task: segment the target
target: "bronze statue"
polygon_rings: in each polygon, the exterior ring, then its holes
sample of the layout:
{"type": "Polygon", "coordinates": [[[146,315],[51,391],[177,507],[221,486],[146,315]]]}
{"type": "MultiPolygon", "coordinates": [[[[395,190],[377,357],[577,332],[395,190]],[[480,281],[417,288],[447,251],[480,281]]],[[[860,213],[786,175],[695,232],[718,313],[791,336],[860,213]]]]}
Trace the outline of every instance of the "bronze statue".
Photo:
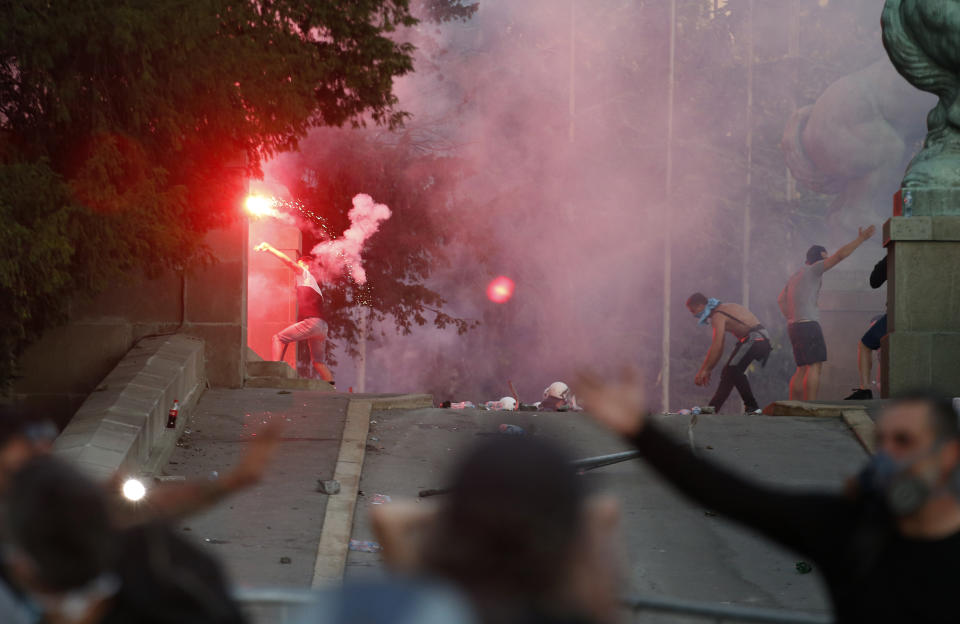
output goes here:
{"type": "MultiPolygon", "coordinates": [[[[902,183],[904,189],[933,188],[960,188],[960,73],[960,0],[886,0],[882,15],[883,43],[890,58],[899,73],[918,89],[933,93],[940,99],[927,116],[927,134],[923,148],[911,162],[902,183]]],[[[955,207],[953,214],[960,214],[960,207],[955,207]]]]}

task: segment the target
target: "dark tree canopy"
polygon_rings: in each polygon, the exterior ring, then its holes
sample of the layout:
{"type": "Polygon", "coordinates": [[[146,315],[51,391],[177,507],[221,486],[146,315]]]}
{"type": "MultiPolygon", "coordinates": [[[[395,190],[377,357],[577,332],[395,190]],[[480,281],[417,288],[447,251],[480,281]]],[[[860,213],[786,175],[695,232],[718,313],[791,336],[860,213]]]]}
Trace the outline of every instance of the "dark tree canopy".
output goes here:
{"type": "MultiPolygon", "coordinates": [[[[120,0],[77,0],[70,2],[25,1],[4,3],[0,11],[0,233],[4,251],[0,259],[0,385],[11,379],[16,358],[30,339],[65,315],[66,303],[76,292],[90,292],[119,274],[143,268],[153,271],[175,268],[200,252],[203,232],[233,219],[245,175],[258,174],[262,160],[294,147],[312,126],[374,124],[394,128],[405,119],[393,91],[393,79],[413,70],[413,46],[393,37],[396,29],[416,25],[409,0],[368,0],[348,3],[323,0],[177,0],[131,3],[120,0]]],[[[429,16],[439,21],[466,17],[475,9],[456,0],[424,0],[429,16]]]]}

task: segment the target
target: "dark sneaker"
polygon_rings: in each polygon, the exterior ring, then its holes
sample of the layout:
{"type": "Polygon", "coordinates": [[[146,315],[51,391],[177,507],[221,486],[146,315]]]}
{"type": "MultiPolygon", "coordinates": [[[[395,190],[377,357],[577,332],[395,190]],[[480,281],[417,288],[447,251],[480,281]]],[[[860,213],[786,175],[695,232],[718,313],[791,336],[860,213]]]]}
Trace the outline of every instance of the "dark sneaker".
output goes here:
{"type": "Polygon", "coordinates": [[[844,400],[872,400],[873,397],[872,390],[868,389],[855,389],[853,393],[845,398],[844,400]]]}

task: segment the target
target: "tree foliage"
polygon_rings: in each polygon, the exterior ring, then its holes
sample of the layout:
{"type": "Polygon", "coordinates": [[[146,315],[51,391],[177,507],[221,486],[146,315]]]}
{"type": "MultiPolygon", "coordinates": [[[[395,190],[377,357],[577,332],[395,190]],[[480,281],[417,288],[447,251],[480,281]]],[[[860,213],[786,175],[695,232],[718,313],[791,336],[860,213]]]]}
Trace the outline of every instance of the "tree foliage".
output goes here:
{"type": "MultiPolygon", "coordinates": [[[[0,358],[0,384],[10,380],[16,358],[29,339],[64,316],[69,298],[140,266],[153,271],[176,267],[201,253],[202,232],[233,220],[245,175],[258,173],[262,160],[294,147],[312,126],[348,124],[398,127],[405,117],[393,92],[393,79],[412,71],[414,47],[393,37],[397,29],[416,25],[409,0],[372,0],[344,3],[321,0],[177,0],[131,3],[120,0],[78,0],[67,3],[25,0],[0,7],[0,193],[4,254],[0,263],[3,336],[0,358]]],[[[471,9],[458,1],[423,0],[440,19],[451,19],[471,9]]]]}

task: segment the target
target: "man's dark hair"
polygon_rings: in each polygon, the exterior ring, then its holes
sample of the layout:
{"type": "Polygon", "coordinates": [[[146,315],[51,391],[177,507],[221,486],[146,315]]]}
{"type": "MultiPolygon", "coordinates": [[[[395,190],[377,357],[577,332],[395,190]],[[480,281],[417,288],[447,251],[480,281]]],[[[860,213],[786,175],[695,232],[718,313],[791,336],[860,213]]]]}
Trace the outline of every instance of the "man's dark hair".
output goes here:
{"type": "Polygon", "coordinates": [[[823,254],[827,251],[825,247],[818,245],[814,245],[809,248],[806,254],[806,263],[809,265],[815,264],[817,262],[823,260],[823,254]]]}
{"type": "Polygon", "coordinates": [[[917,389],[898,394],[894,399],[892,405],[899,405],[909,403],[922,403],[928,407],[931,425],[938,439],[960,439],[960,421],[951,399],[937,392],[925,389],[917,389]]]}
{"type": "Polygon", "coordinates": [[[691,308],[698,305],[707,305],[708,301],[707,297],[703,294],[699,292],[696,292],[687,299],[686,303],[686,307],[691,308]]]}
{"type": "Polygon", "coordinates": [[[9,492],[4,524],[8,541],[27,554],[38,567],[39,580],[49,591],[62,592],[83,587],[115,565],[116,537],[111,525],[105,491],[97,484],[80,473],[77,468],[53,457],[46,456],[31,459],[14,475],[9,492]]]}
{"type": "Polygon", "coordinates": [[[553,443],[538,438],[498,436],[475,447],[454,472],[451,491],[440,512],[432,535],[428,537],[424,558],[428,572],[458,585],[469,594],[513,602],[539,603],[558,589],[569,571],[568,567],[581,526],[585,494],[566,453],[553,443]]]}

